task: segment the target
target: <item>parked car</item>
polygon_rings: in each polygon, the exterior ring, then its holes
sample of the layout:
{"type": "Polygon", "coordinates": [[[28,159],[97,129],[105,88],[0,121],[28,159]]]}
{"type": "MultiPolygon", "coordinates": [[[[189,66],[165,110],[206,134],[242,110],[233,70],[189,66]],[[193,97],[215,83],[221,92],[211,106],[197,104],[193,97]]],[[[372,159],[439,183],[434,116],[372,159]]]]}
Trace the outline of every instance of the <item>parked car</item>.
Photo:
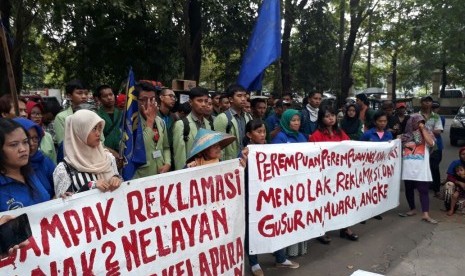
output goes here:
{"type": "Polygon", "coordinates": [[[463,105],[462,105],[457,113],[453,119],[450,128],[450,144],[454,146],[456,146],[457,145],[459,140],[464,140],[465,138],[465,104],[463,105]]]}
{"type": "Polygon", "coordinates": [[[440,98],[465,98],[465,92],[460,89],[446,89],[443,91],[441,91],[440,96],[440,98]]]}

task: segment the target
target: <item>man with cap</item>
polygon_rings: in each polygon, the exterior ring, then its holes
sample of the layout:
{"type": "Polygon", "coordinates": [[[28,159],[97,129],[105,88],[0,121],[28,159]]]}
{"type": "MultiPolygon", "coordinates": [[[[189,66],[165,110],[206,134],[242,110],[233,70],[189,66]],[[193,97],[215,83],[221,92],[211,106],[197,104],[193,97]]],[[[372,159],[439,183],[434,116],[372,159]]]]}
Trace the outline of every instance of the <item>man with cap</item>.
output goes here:
{"type": "Polygon", "coordinates": [[[374,127],[374,122],[373,118],[375,113],[375,111],[369,107],[369,100],[365,93],[361,93],[356,95],[356,102],[359,107],[359,117],[362,122],[363,122],[365,131],[373,127],[374,127]]]}
{"type": "Polygon", "coordinates": [[[397,102],[396,105],[395,115],[396,115],[400,123],[400,134],[404,133],[406,125],[407,122],[410,117],[406,112],[406,107],[407,107],[405,102],[397,102]]]}
{"type": "Polygon", "coordinates": [[[266,118],[273,114],[274,110],[275,104],[278,98],[277,93],[274,92],[270,94],[267,100],[267,110],[266,110],[264,118],[266,118]]]}
{"type": "Polygon", "coordinates": [[[443,131],[443,125],[440,116],[432,110],[433,98],[429,95],[428,95],[421,98],[420,113],[425,119],[425,125],[428,129],[432,131],[435,137],[436,142],[432,149],[430,153],[430,167],[433,181],[431,187],[435,193],[435,196],[438,196],[440,185],[440,170],[439,165],[442,159],[442,151],[439,150],[437,141],[443,131]]]}

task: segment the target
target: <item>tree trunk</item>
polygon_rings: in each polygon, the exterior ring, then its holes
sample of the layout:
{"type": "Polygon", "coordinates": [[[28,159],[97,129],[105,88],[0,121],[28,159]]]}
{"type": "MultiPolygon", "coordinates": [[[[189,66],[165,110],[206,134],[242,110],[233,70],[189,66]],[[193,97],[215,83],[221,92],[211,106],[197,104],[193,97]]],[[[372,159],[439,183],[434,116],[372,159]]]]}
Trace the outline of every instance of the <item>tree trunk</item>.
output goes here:
{"type": "Polygon", "coordinates": [[[339,56],[339,60],[338,58],[339,64],[339,83],[341,83],[342,75],[342,58],[344,54],[344,39],[346,20],[345,21],[346,5],[346,0],[340,0],[339,5],[339,56]]]}
{"type": "Polygon", "coordinates": [[[291,0],[285,0],[284,5],[284,28],[282,36],[281,55],[281,65],[282,87],[282,94],[291,93],[292,81],[290,70],[290,41],[291,31],[296,19],[296,11],[301,10],[304,8],[308,1],[309,0],[301,0],[298,5],[291,0]]]}
{"type": "MultiPolygon", "coordinates": [[[[0,40],[0,68],[3,68],[0,71],[0,97],[4,94],[9,94],[8,91],[10,91],[7,71],[6,68],[6,61],[3,49],[3,47],[0,40]]],[[[0,0],[0,14],[2,17],[1,19],[7,35],[11,32],[10,21],[12,5],[10,0],[0,0]]],[[[11,46],[10,49],[11,54],[11,46]]]]}
{"type": "Polygon", "coordinates": [[[367,64],[366,83],[367,88],[369,88],[372,86],[371,83],[371,65],[372,47],[371,35],[372,31],[371,22],[372,15],[370,13],[369,17],[368,28],[368,51],[367,64]]]}
{"type": "MultiPolygon", "coordinates": [[[[397,76],[397,51],[396,49],[392,58],[392,89],[391,93],[392,101],[395,102],[396,100],[396,94],[397,76]]],[[[389,94],[389,91],[388,92],[389,94]]]]}
{"type": "Polygon", "coordinates": [[[346,43],[346,47],[344,51],[342,63],[341,67],[342,71],[341,76],[341,98],[344,99],[348,97],[349,90],[353,83],[353,78],[351,72],[351,63],[352,55],[354,51],[354,47],[358,31],[359,28],[363,19],[362,14],[363,11],[360,8],[359,4],[360,0],[350,0],[350,11],[351,15],[349,36],[346,43]]]}
{"type": "Polygon", "coordinates": [[[184,5],[183,12],[185,31],[185,36],[184,43],[185,41],[184,54],[184,79],[194,80],[198,83],[200,78],[201,56],[201,50],[202,30],[201,23],[202,25],[201,10],[201,2],[197,0],[187,0],[184,5]]]}
{"type": "Polygon", "coordinates": [[[441,77],[442,86],[440,91],[440,95],[443,95],[447,86],[447,72],[446,68],[447,64],[448,63],[444,62],[442,64],[442,79],[441,77]]]}

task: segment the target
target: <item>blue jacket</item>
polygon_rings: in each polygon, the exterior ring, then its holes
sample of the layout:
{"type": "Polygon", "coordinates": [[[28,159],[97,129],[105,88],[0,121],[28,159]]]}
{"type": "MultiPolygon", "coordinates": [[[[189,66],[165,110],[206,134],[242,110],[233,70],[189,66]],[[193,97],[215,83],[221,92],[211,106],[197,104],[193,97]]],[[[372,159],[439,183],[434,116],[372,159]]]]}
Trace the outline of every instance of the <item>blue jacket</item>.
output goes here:
{"type": "Polygon", "coordinates": [[[297,137],[290,135],[286,134],[286,133],[282,131],[278,133],[271,142],[272,144],[291,143],[295,143],[308,142],[308,140],[303,134],[299,132],[297,137]]]}
{"type": "Polygon", "coordinates": [[[393,140],[393,136],[391,132],[385,130],[384,133],[383,137],[380,139],[376,131],[376,128],[372,128],[368,130],[364,132],[364,133],[360,139],[360,141],[366,141],[377,142],[388,141],[393,140]]]}
{"type": "Polygon", "coordinates": [[[55,195],[53,178],[53,173],[56,167],[54,163],[50,158],[46,156],[39,150],[30,159],[30,164],[39,180],[50,195],[51,199],[55,195]]]}
{"type": "Polygon", "coordinates": [[[29,186],[23,183],[2,174],[0,174],[0,212],[21,208],[47,201],[51,199],[50,195],[41,183],[37,176],[33,173],[28,179],[29,186]]]}
{"type": "Polygon", "coordinates": [[[315,132],[318,126],[317,121],[313,122],[310,119],[310,114],[308,109],[304,106],[301,111],[301,124],[300,129],[299,131],[303,133],[307,137],[314,132],[315,132]]]}

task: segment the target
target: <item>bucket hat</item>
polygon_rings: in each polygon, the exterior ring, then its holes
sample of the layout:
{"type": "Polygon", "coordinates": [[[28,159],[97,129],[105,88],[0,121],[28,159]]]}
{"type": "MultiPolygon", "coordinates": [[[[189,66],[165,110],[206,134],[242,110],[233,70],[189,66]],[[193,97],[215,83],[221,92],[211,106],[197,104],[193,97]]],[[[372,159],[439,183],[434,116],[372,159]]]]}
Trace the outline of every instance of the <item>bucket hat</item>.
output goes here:
{"type": "Polygon", "coordinates": [[[192,148],[187,158],[187,162],[191,161],[191,159],[201,152],[213,145],[219,143],[222,149],[232,143],[237,137],[224,133],[200,128],[195,137],[192,148]]]}

